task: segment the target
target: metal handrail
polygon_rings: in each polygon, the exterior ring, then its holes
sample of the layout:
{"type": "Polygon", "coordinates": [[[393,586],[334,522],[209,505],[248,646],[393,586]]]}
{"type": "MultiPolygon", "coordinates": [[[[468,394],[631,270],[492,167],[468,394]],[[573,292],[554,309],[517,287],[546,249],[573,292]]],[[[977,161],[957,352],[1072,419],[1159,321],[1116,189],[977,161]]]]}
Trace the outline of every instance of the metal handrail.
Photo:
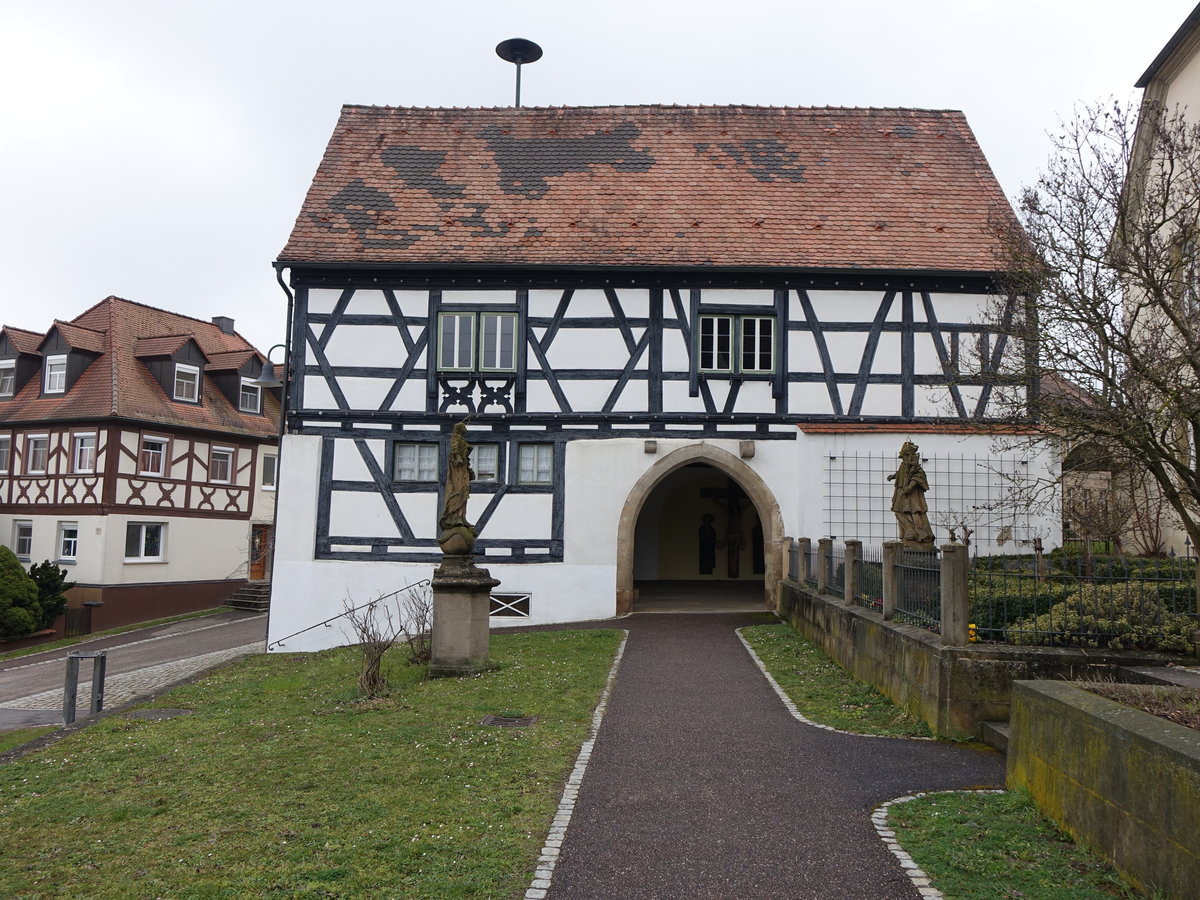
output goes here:
{"type": "Polygon", "coordinates": [[[413,588],[431,584],[430,579],[424,579],[392,592],[381,596],[373,600],[342,612],[335,616],[307,627],[268,644],[266,649],[269,651],[273,646],[284,646],[286,640],[322,626],[329,627],[331,622],[364,608],[388,599],[413,588]]]}

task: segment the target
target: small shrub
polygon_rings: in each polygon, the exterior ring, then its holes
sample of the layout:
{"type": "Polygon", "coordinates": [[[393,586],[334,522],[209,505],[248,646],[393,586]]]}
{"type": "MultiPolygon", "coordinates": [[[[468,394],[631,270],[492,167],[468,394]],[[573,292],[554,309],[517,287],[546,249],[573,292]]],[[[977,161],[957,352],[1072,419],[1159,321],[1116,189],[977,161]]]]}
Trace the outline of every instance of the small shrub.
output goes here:
{"type": "Polygon", "coordinates": [[[1052,646],[1076,646],[1113,649],[1159,650],[1182,653],[1191,652],[1190,634],[1196,625],[1190,617],[1172,612],[1160,601],[1153,587],[1136,583],[1123,583],[1115,585],[1086,584],[1052,607],[1046,613],[1017,620],[1007,633],[1007,641],[1016,644],[1042,644],[1052,646]]]}
{"type": "Polygon", "coordinates": [[[44,613],[38,597],[38,587],[9,548],[0,545],[0,638],[8,639],[21,637],[36,631],[44,613]]]}
{"type": "Polygon", "coordinates": [[[366,699],[373,700],[389,692],[389,684],[382,667],[383,656],[399,636],[400,632],[390,609],[380,596],[356,608],[349,597],[343,601],[346,615],[358,639],[361,653],[358,686],[366,699]]]}
{"type": "Polygon", "coordinates": [[[66,591],[73,587],[75,583],[66,581],[67,572],[48,560],[32,565],[29,570],[29,575],[37,587],[41,613],[40,621],[36,624],[38,629],[50,628],[55,620],[65,609],[67,605],[66,591]]]}

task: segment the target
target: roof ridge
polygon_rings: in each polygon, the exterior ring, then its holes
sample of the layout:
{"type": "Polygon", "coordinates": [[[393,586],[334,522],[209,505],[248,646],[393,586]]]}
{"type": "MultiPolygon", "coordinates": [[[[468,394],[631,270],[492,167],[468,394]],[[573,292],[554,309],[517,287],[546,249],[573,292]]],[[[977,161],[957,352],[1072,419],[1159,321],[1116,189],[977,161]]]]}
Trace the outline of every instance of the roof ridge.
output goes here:
{"type": "Polygon", "coordinates": [[[860,113],[883,112],[908,112],[942,114],[947,113],[963,115],[963,110],[948,108],[860,106],[731,104],[620,104],[586,105],[510,106],[403,106],[379,104],[357,104],[347,103],[342,105],[342,109],[380,110],[436,112],[508,112],[520,114],[531,112],[564,111],[635,110],[650,111],[654,110],[675,111],[692,109],[697,110],[737,110],[779,112],[855,112],[860,113]]]}

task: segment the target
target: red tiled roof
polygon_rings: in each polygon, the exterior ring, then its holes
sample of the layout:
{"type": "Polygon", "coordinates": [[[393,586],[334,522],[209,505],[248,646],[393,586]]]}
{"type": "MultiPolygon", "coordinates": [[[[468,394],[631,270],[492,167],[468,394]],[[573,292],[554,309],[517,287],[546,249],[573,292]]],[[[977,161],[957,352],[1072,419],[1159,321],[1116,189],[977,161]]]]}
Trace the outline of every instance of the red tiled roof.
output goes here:
{"type": "Polygon", "coordinates": [[[284,263],[410,265],[741,267],[988,272],[996,270],[992,219],[1013,214],[961,112],[900,109],[635,106],[570,108],[429,109],[345,106],[280,260],[284,263]]]}
{"type": "Polygon", "coordinates": [[[134,355],[138,357],[160,357],[173,355],[187,343],[193,337],[188,334],[178,334],[139,338],[134,343],[134,355]]]}
{"type": "MultiPolygon", "coordinates": [[[[40,398],[40,378],[32,378],[12,400],[0,402],[0,422],[64,420],[115,416],[159,425],[196,428],[269,439],[275,437],[280,408],[278,400],[268,391],[264,393],[264,417],[239,412],[208,378],[203,379],[200,405],[171,401],[137,354],[153,341],[175,341],[180,334],[195,340],[206,357],[234,352],[257,353],[252,346],[238,334],[225,334],[214,324],[110,296],[67,323],[54,323],[60,330],[69,328],[77,340],[82,333],[99,334],[108,343],[101,356],[91,363],[64,396],[40,398]]],[[[17,329],[5,328],[10,337],[17,329]]],[[[64,339],[74,345],[63,330],[64,339]]]]}
{"type": "Polygon", "coordinates": [[[47,333],[47,337],[53,331],[57,331],[67,345],[74,349],[100,354],[106,351],[106,335],[100,332],[59,320],[55,320],[51,329],[47,333]]]}
{"type": "Polygon", "coordinates": [[[10,326],[3,326],[0,330],[0,334],[7,335],[13,346],[20,353],[40,355],[39,347],[43,338],[42,334],[10,326]]]}
{"type": "Polygon", "coordinates": [[[232,351],[214,354],[208,358],[207,370],[214,371],[227,371],[240,369],[248,360],[260,358],[256,350],[251,349],[243,351],[232,351]]]}

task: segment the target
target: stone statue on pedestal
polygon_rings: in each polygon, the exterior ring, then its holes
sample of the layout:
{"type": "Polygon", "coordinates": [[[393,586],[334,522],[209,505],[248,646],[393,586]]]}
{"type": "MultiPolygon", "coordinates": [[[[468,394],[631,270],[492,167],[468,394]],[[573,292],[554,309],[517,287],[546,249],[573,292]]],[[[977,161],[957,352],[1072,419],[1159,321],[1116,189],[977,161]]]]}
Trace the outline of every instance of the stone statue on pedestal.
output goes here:
{"type": "Polygon", "coordinates": [[[904,543],[904,550],[934,550],[934,536],[928,520],[928,510],[925,494],[929,487],[926,475],[921,465],[919,447],[910,441],[905,441],[898,455],[901,461],[898,470],[893,474],[888,476],[888,480],[895,482],[891,506],[898,523],[900,540],[904,543]]]}
{"type": "Polygon", "coordinates": [[[455,424],[452,434],[445,482],[442,512],[438,520],[439,532],[438,542],[444,558],[432,577],[433,607],[430,676],[450,676],[475,674],[491,667],[489,656],[489,606],[491,590],[499,584],[486,569],[476,566],[471,555],[476,538],[476,529],[465,517],[474,473],[470,466],[471,447],[467,441],[465,421],[455,424]]]}

